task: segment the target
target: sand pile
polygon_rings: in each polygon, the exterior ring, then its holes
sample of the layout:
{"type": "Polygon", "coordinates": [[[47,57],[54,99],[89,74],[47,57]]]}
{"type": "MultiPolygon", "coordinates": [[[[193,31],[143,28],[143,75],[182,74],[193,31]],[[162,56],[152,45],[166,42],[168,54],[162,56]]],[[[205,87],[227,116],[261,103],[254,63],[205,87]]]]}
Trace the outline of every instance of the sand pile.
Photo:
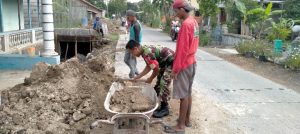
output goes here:
{"type": "Polygon", "coordinates": [[[141,88],[134,88],[130,87],[130,88],[127,87],[122,90],[118,91],[115,92],[111,99],[111,103],[110,108],[114,111],[118,112],[127,113],[143,112],[148,111],[154,108],[155,104],[150,98],[143,96],[142,91],[141,93],[141,88]]]}
{"type": "Polygon", "coordinates": [[[69,60],[59,65],[51,66],[44,63],[40,63],[35,66],[31,74],[30,78],[26,78],[24,83],[16,86],[8,90],[1,92],[0,121],[0,134],[13,133],[24,134],[22,133],[35,134],[47,133],[48,134],[89,133],[89,125],[97,118],[105,119],[110,116],[104,109],[103,103],[109,87],[114,79],[112,74],[114,70],[113,65],[114,53],[110,52],[116,46],[106,46],[101,49],[95,49],[92,53],[87,56],[87,62],[81,63],[75,58],[69,60]]]}

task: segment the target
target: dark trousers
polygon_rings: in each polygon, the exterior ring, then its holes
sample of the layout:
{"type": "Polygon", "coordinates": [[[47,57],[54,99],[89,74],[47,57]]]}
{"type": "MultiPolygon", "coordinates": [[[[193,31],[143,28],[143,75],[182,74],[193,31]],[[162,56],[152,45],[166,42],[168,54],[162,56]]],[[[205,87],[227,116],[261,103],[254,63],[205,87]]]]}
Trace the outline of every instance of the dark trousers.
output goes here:
{"type": "Polygon", "coordinates": [[[98,29],[100,30],[94,29],[100,34],[101,34],[102,37],[104,37],[104,34],[103,29],[98,29]]]}
{"type": "Polygon", "coordinates": [[[165,104],[168,104],[168,100],[170,99],[170,86],[172,79],[171,80],[172,67],[170,66],[165,68],[160,69],[160,71],[157,77],[157,81],[155,86],[154,88],[157,94],[157,96],[161,98],[161,102],[165,104]]]}

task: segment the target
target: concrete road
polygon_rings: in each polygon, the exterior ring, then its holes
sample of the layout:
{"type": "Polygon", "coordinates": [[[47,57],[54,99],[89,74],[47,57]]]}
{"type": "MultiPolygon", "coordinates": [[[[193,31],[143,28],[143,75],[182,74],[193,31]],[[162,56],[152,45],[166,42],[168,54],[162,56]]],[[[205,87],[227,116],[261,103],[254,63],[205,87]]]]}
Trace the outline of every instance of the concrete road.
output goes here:
{"type": "MultiPolygon", "coordinates": [[[[291,89],[287,88],[283,85],[278,84],[267,79],[245,70],[222,59],[202,51],[200,49],[197,53],[197,59],[198,63],[197,70],[193,87],[197,94],[201,94],[201,96],[205,96],[206,99],[212,100],[212,103],[227,114],[229,115],[226,124],[234,131],[226,132],[221,131],[217,133],[229,133],[236,132],[250,134],[300,134],[300,95],[291,89]]],[[[162,33],[161,31],[156,29],[144,28],[143,31],[143,44],[154,45],[160,45],[175,49],[176,45],[167,34],[162,33]]],[[[123,77],[127,77],[128,68],[123,66],[125,64],[117,61],[122,61],[123,54],[117,55],[116,74],[123,77]]],[[[121,44],[117,46],[120,48],[124,47],[125,40],[124,36],[121,36],[121,44]]],[[[140,57],[138,66],[141,71],[143,69],[144,63],[140,57]]],[[[214,132],[208,129],[215,129],[213,128],[206,128],[208,133],[214,132]]],[[[217,116],[215,115],[207,115],[210,116],[217,116]]]]}
{"type": "Polygon", "coordinates": [[[30,76],[31,71],[27,70],[0,70],[0,91],[7,88],[12,87],[16,85],[24,82],[24,78],[30,76]]]}

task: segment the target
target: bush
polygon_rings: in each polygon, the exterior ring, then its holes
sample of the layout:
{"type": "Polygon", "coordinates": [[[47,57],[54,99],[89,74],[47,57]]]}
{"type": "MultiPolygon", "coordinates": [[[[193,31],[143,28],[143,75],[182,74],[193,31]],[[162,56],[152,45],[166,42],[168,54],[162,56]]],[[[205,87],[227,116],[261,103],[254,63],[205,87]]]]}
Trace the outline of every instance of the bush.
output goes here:
{"type": "Polygon", "coordinates": [[[267,28],[267,30],[265,31],[269,32],[267,38],[270,41],[272,41],[276,39],[286,40],[290,35],[292,31],[291,32],[290,26],[291,20],[289,19],[280,18],[280,21],[278,22],[279,23],[271,22],[271,27],[267,28]]]}
{"type": "Polygon", "coordinates": [[[164,32],[169,33],[171,29],[171,23],[172,21],[170,17],[166,17],[166,23],[164,25],[164,29],[163,30],[164,32]]]}
{"type": "Polygon", "coordinates": [[[112,33],[110,34],[109,34],[108,38],[113,41],[115,42],[118,41],[119,38],[119,34],[117,33],[112,33]]]}
{"type": "Polygon", "coordinates": [[[287,28],[277,29],[274,28],[272,32],[267,36],[267,39],[270,41],[274,41],[275,39],[279,39],[286,40],[289,35],[290,35],[291,31],[291,30],[287,28]]]}
{"type": "Polygon", "coordinates": [[[228,33],[239,34],[239,31],[237,26],[239,26],[237,22],[235,21],[231,21],[233,22],[227,22],[228,32],[228,33]]]}
{"type": "Polygon", "coordinates": [[[300,4],[299,0],[286,0],[284,3],[283,8],[286,12],[287,13],[283,14],[285,18],[300,19],[300,9],[299,11],[300,4]]]}
{"type": "Polygon", "coordinates": [[[245,41],[241,43],[240,43],[235,47],[238,53],[244,55],[248,52],[249,52],[253,53],[254,51],[255,46],[253,42],[254,41],[245,41]]]}
{"type": "Polygon", "coordinates": [[[238,52],[243,55],[244,55],[248,52],[253,53],[253,55],[258,56],[264,56],[268,57],[272,59],[274,59],[276,56],[273,50],[273,45],[267,42],[268,41],[260,40],[257,40],[253,41],[246,41],[237,45],[236,48],[237,52],[238,52]]]}
{"type": "Polygon", "coordinates": [[[273,52],[272,49],[273,51],[273,45],[263,40],[255,40],[253,43],[253,52],[255,56],[271,56],[273,52]]]}
{"type": "Polygon", "coordinates": [[[293,70],[299,70],[300,68],[300,54],[296,54],[298,55],[293,55],[288,58],[285,63],[285,66],[291,68],[293,70]]]}
{"type": "Polygon", "coordinates": [[[285,63],[285,66],[291,68],[293,70],[299,70],[300,68],[300,46],[295,47],[292,51],[292,52],[288,57],[285,63]]]}
{"type": "Polygon", "coordinates": [[[151,27],[155,28],[159,28],[160,24],[160,18],[159,17],[155,17],[153,20],[152,19],[150,24],[152,24],[151,27]]]}
{"type": "Polygon", "coordinates": [[[208,46],[209,45],[211,41],[211,37],[209,33],[203,32],[201,32],[200,35],[200,40],[199,44],[200,42],[199,46],[203,46],[201,47],[208,46]]]}

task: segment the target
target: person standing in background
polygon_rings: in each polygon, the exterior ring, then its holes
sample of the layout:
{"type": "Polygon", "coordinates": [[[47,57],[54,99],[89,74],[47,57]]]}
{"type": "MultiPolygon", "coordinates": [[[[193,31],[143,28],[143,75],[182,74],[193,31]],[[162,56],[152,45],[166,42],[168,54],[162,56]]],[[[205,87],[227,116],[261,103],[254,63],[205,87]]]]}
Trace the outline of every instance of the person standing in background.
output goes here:
{"type": "Polygon", "coordinates": [[[102,20],[101,22],[100,17],[96,17],[96,18],[93,25],[93,29],[97,31],[99,34],[100,32],[103,38],[104,36],[104,34],[102,26],[102,20]]]}
{"type": "MultiPolygon", "coordinates": [[[[141,28],[141,24],[137,21],[136,14],[134,11],[130,10],[129,9],[126,13],[128,22],[130,22],[129,29],[129,40],[133,40],[141,44],[142,36],[141,28]]],[[[134,78],[136,74],[137,76],[139,73],[136,67],[137,65],[136,57],[132,55],[129,51],[130,50],[126,50],[124,60],[124,62],[128,65],[130,69],[129,78],[134,78]]]]}

